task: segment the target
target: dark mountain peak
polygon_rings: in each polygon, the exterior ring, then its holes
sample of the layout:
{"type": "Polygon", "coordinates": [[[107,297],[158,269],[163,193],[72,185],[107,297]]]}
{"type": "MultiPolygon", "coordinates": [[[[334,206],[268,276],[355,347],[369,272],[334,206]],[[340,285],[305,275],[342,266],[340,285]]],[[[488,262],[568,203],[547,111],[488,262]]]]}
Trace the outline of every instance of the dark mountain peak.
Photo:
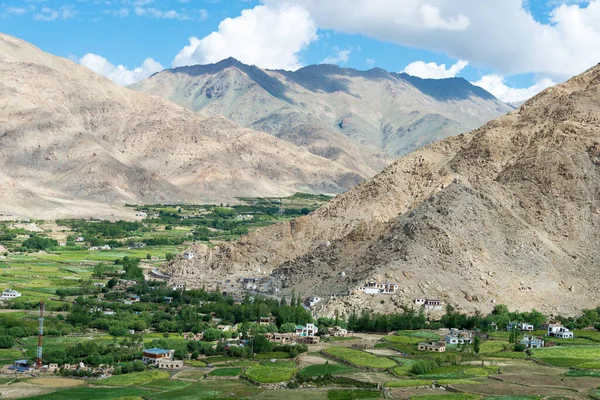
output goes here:
{"type": "Polygon", "coordinates": [[[441,101],[452,100],[463,100],[470,96],[474,96],[489,100],[496,99],[493,95],[482,88],[474,85],[465,79],[460,77],[437,79],[425,79],[414,76],[404,73],[391,73],[391,75],[410,84],[423,93],[441,101]]]}

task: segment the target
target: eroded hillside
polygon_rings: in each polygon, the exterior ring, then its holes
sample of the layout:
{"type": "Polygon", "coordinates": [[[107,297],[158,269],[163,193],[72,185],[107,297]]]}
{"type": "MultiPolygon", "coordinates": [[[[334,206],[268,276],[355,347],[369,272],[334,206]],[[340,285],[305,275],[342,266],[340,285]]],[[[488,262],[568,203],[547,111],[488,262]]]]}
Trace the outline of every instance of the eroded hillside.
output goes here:
{"type": "Polygon", "coordinates": [[[244,238],[241,242],[212,249],[197,248],[201,256],[191,261],[179,260],[164,267],[180,279],[206,283],[219,281],[224,277],[264,276],[263,290],[286,293],[294,289],[306,296],[317,295],[346,294],[370,279],[393,281],[400,285],[399,293],[390,297],[350,296],[331,301],[320,310],[325,314],[342,304],[349,310],[353,308],[393,309],[418,297],[436,297],[468,310],[490,310],[497,302],[524,309],[536,308],[549,312],[574,313],[576,309],[595,306],[598,299],[600,198],[600,67],[596,67],[562,85],[544,91],[516,111],[472,132],[442,141],[404,157],[375,177],[336,199],[307,217],[256,232],[244,238]],[[568,294],[569,303],[562,302],[568,294]]]}

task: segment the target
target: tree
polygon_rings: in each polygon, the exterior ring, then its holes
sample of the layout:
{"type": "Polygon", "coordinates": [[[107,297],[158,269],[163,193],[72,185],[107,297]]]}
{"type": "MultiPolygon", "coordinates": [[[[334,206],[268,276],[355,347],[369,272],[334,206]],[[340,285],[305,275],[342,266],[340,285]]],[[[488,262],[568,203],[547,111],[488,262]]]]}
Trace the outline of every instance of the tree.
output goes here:
{"type": "Polygon", "coordinates": [[[289,323],[285,323],[281,325],[279,329],[280,333],[290,333],[295,331],[296,324],[291,322],[289,323]]]}
{"type": "Polygon", "coordinates": [[[171,253],[166,253],[165,255],[165,259],[168,261],[170,261],[174,259],[175,258],[175,254],[171,253]]]}
{"type": "Polygon", "coordinates": [[[0,335],[0,348],[1,348],[7,349],[13,347],[15,344],[15,340],[12,336],[6,335],[0,335]]]}
{"type": "Polygon", "coordinates": [[[204,333],[204,339],[208,341],[215,341],[220,339],[221,337],[221,332],[218,330],[214,328],[208,328],[204,333]]]}
{"type": "Polygon", "coordinates": [[[473,343],[473,350],[475,354],[479,354],[480,348],[480,340],[479,336],[475,336],[473,343]]]}
{"type": "Polygon", "coordinates": [[[93,273],[94,277],[99,278],[103,278],[106,270],[106,268],[105,264],[101,263],[99,263],[94,267],[94,271],[93,273]]]}

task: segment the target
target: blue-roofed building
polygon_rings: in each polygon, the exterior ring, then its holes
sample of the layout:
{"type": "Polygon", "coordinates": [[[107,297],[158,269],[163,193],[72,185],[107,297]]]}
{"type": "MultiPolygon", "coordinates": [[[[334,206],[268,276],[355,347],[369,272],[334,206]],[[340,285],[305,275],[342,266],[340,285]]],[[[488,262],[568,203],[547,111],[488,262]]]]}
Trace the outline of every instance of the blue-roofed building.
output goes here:
{"type": "Polygon", "coordinates": [[[144,349],[143,354],[142,361],[147,364],[158,364],[162,361],[167,360],[172,360],[173,358],[174,350],[168,350],[157,348],[152,348],[150,349],[144,349]]]}
{"type": "Polygon", "coordinates": [[[15,360],[13,364],[14,365],[8,368],[11,370],[15,370],[18,372],[25,372],[29,371],[30,367],[30,363],[29,361],[25,359],[20,359],[22,360],[15,360]]]}

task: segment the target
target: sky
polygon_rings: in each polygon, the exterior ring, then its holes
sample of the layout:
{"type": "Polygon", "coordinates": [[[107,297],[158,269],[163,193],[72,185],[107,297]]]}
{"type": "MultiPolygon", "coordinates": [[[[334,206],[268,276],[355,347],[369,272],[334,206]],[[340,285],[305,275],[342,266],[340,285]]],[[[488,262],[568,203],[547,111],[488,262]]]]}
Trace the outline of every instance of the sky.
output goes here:
{"type": "Polygon", "coordinates": [[[0,31],[23,39],[50,53],[71,59],[123,85],[131,84],[163,69],[186,65],[212,63],[231,56],[243,62],[265,68],[294,70],[310,64],[327,63],[364,70],[376,67],[426,78],[462,77],[485,89],[507,103],[523,101],[549,86],[562,82],[600,62],[600,0],[234,0],[0,0],[0,31]]]}

